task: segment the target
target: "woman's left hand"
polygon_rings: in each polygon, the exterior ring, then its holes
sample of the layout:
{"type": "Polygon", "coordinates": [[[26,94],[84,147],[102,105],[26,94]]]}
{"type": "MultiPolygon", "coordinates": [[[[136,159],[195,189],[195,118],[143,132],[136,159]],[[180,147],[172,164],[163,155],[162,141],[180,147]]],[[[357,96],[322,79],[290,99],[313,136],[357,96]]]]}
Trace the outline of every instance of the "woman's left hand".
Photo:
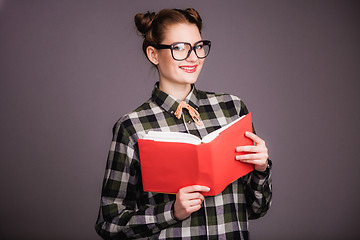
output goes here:
{"type": "Polygon", "coordinates": [[[236,159],[242,162],[247,163],[253,164],[255,165],[255,169],[262,172],[266,170],[268,165],[268,150],[266,146],[265,141],[253,133],[251,132],[247,132],[246,131],[245,136],[251,139],[255,144],[255,146],[240,146],[236,148],[236,152],[247,152],[246,154],[242,155],[238,155],[237,154],[236,159]]]}

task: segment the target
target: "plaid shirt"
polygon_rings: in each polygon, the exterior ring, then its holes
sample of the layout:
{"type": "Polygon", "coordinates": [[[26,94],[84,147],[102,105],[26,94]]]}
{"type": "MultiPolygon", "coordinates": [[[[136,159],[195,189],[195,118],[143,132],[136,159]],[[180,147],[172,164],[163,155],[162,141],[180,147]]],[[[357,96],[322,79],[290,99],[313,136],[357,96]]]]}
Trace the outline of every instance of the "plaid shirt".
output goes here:
{"type": "Polygon", "coordinates": [[[227,94],[218,94],[200,91],[193,86],[192,90],[184,101],[199,111],[203,125],[197,126],[185,108],[181,119],[177,119],[174,114],[180,101],[159,90],[157,83],[150,99],[134,111],[122,117],[115,125],[113,129],[113,137],[108,158],[103,186],[100,210],[96,225],[96,231],[105,239],[129,239],[133,238],[154,239],[249,239],[248,219],[254,219],[264,215],[270,207],[272,194],[271,187],[270,169],[264,174],[254,171],[228,185],[224,191],[218,195],[206,197],[200,210],[193,213],[187,219],[179,221],[174,218],[172,209],[177,195],[149,192],[143,192],[137,141],[141,135],[151,130],[156,130],[178,132],[187,132],[202,138],[209,133],[231,122],[241,116],[248,113],[246,106],[238,97],[227,94]]]}

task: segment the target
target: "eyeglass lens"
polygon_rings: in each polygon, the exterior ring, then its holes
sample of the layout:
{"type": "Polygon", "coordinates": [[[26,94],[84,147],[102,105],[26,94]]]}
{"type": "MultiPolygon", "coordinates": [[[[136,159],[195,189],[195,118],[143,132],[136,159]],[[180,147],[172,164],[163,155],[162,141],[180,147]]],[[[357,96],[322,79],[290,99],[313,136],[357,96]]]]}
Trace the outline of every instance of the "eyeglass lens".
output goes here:
{"type": "Polygon", "coordinates": [[[208,54],[210,50],[210,43],[208,42],[201,42],[203,41],[196,43],[193,48],[192,47],[189,43],[177,43],[173,44],[171,49],[172,51],[173,58],[177,60],[184,60],[190,56],[191,52],[192,49],[194,49],[195,53],[196,54],[198,58],[205,58],[208,54]]]}

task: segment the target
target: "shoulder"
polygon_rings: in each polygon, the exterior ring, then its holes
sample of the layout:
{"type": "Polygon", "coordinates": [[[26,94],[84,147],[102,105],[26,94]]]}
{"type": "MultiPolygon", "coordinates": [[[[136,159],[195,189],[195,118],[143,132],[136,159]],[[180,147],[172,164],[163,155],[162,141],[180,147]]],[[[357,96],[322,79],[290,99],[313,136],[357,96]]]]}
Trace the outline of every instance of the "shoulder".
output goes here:
{"type": "Polygon", "coordinates": [[[227,93],[219,93],[215,92],[205,91],[198,90],[198,94],[200,102],[204,104],[211,104],[211,105],[215,104],[224,105],[224,107],[229,108],[234,108],[238,110],[239,111],[246,106],[245,105],[243,101],[240,97],[239,97],[235,95],[227,93]]]}
{"type": "Polygon", "coordinates": [[[249,112],[243,100],[239,97],[235,95],[227,93],[221,93],[206,91],[197,90],[198,92],[198,96],[200,103],[200,105],[206,106],[210,105],[212,106],[216,105],[220,107],[224,113],[225,111],[227,115],[234,116],[235,114],[238,116],[246,115],[249,112]]]}
{"type": "Polygon", "coordinates": [[[146,117],[156,112],[157,105],[155,105],[149,98],[149,100],[145,102],[141,105],[132,111],[124,115],[118,119],[114,125],[113,130],[113,135],[120,135],[118,134],[125,135],[132,140],[136,142],[140,135],[144,132],[144,128],[143,124],[146,120],[146,117]]]}
{"type": "Polygon", "coordinates": [[[214,100],[212,99],[224,102],[227,101],[240,102],[241,100],[238,96],[226,93],[219,93],[207,91],[204,91],[198,90],[198,95],[200,100],[205,100],[207,99],[214,100]]]}

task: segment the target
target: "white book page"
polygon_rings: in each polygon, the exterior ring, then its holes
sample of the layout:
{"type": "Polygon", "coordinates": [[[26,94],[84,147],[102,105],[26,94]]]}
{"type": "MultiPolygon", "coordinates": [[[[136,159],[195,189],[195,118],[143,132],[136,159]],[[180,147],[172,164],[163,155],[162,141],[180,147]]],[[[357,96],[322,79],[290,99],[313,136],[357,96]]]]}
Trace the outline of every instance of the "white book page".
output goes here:
{"type": "Polygon", "coordinates": [[[196,144],[201,144],[201,139],[191,134],[178,132],[167,132],[153,131],[149,131],[144,137],[143,139],[147,139],[156,141],[171,142],[177,142],[188,143],[198,145],[196,144]]]}

